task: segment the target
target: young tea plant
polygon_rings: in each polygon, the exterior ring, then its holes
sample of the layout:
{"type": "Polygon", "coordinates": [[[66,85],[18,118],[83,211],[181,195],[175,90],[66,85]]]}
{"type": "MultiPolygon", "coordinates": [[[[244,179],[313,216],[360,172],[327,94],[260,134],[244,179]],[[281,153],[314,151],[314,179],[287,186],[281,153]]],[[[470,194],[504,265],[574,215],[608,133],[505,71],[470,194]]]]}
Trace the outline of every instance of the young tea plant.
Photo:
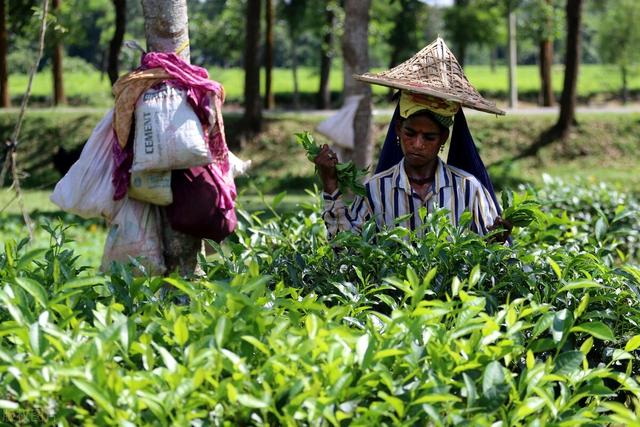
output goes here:
{"type": "MultiPolygon", "coordinates": [[[[365,196],[365,189],[362,183],[367,174],[366,170],[358,169],[352,161],[336,164],[336,167],[340,191],[344,193],[348,190],[357,195],[365,196]]],[[[307,157],[312,163],[322,149],[316,143],[312,135],[307,131],[295,134],[297,141],[307,152],[307,157]]]]}
{"type": "Polygon", "coordinates": [[[504,191],[502,194],[502,209],[503,207],[502,217],[516,227],[525,227],[538,218],[541,214],[539,201],[531,199],[517,195],[515,197],[511,191],[504,191]]]}

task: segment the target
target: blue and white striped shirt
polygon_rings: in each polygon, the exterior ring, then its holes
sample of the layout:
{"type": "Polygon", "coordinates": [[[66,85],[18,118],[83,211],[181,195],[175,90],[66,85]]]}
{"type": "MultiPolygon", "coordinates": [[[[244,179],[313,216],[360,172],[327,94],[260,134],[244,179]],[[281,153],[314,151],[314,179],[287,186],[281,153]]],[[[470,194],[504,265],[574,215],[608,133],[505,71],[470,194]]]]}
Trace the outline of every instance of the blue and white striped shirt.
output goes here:
{"type": "Polygon", "coordinates": [[[396,166],[372,176],[365,184],[366,197],[357,196],[350,207],[346,206],[338,189],[332,194],[323,193],[325,207],[323,216],[329,236],[333,237],[338,231],[349,231],[360,232],[363,224],[373,217],[379,228],[395,226],[395,219],[411,213],[408,219],[399,225],[414,230],[423,225],[418,210],[424,206],[429,214],[438,208],[448,209],[451,222],[457,225],[463,212],[470,211],[472,215],[471,229],[483,236],[487,231],[487,226],[492,225],[498,214],[496,207],[488,191],[474,176],[460,169],[448,165],[439,158],[435,174],[434,184],[431,191],[424,200],[412,189],[404,167],[404,158],[396,166]]]}

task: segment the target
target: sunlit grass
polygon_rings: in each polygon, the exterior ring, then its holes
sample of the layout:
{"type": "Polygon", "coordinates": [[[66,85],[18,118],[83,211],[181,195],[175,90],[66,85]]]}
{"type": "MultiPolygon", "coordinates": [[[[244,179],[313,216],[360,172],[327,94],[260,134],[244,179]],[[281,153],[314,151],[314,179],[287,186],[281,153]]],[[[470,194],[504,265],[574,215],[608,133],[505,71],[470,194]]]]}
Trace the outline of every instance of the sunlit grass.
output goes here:
{"type": "MultiPolygon", "coordinates": [[[[65,91],[68,97],[78,103],[95,106],[104,106],[112,103],[111,86],[107,75],[96,71],[90,73],[74,72],[64,74],[65,91]]],[[[589,97],[600,93],[617,94],[621,88],[621,78],[618,69],[614,65],[582,64],[579,69],[578,96],[589,97]]],[[[504,96],[508,90],[507,67],[500,64],[492,70],[489,66],[469,65],[465,67],[465,73],[472,84],[482,93],[504,96]]],[[[244,94],[244,70],[240,68],[230,68],[210,67],[210,78],[224,84],[227,101],[240,102],[244,94]]],[[[517,71],[517,85],[520,93],[536,93],[540,88],[540,79],[537,65],[519,65],[517,71]]],[[[303,93],[316,93],[319,86],[319,74],[317,69],[309,67],[300,67],[297,72],[299,91],[303,93]]],[[[278,94],[292,94],[294,89],[293,70],[277,68],[273,70],[273,93],[278,94]]],[[[32,89],[32,95],[37,98],[45,99],[50,97],[52,92],[52,80],[50,71],[40,72],[35,78],[32,89]]],[[[18,75],[14,74],[9,77],[10,93],[14,98],[25,91],[27,84],[27,75],[18,75]]],[[[555,64],[552,73],[552,83],[554,92],[559,95],[562,89],[564,66],[555,64]]],[[[343,85],[342,69],[336,68],[331,70],[330,89],[334,92],[341,92],[343,85]]],[[[629,89],[640,90],[640,73],[632,72],[629,77],[629,89]]],[[[373,85],[373,94],[382,95],[388,93],[388,88],[373,85]]],[[[263,92],[265,74],[262,69],[263,92]]],[[[382,69],[373,69],[374,73],[382,69]]]]}

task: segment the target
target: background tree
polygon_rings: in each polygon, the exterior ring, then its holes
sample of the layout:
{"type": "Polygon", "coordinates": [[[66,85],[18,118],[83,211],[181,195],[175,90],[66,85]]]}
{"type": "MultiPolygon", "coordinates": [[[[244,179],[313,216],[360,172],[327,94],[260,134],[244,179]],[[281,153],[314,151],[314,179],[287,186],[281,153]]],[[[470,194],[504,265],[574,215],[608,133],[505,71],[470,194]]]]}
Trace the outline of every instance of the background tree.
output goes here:
{"type": "Polygon", "coordinates": [[[567,0],[566,7],[566,16],[567,32],[565,54],[565,66],[563,88],[560,104],[560,112],[558,121],[554,127],[555,130],[551,136],[555,138],[566,139],[571,128],[576,122],[575,117],[576,95],[578,74],[581,56],[581,28],[582,8],[583,0],[567,0]]]}
{"type": "Polygon", "coordinates": [[[124,37],[126,25],[126,0],[112,0],[115,13],[115,24],[113,36],[110,42],[107,67],[108,74],[112,85],[115,83],[119,76],[119,55],[124,37]]]}
{"type": "Polygon", "coordinates": [[[215,65],[225,67],[243,67],[243,62],[247,4],[243,1],[211,0],[204,1],[196,0],[188,0],[191,47],[191,60],[199,65],[215,65]]]}
{"type": "Polygon", "coordinates": [[[308,4],[307,0],[285,0],[280,3],[283,17],[286,23],[288,31],[288,36],[290,51],[289,55],[291,62],[291,66],[293,82],[293,106],[296,110],[300,108],[298,71],[298,50],[300,31],[305,22],[305,16],[308,4]]]}
{"type": "Polygon", "coordinates": [[[8,30],[7,26],[8,2],[7,0],[0,0],[0,107],[5,108],[10,107],[10,102],[8,86],[8,64],[7,60],[8,52],[8,30]]]}
{"type": "Polygon", "coordinates": [[[629,98],[628,79],[631,66],[640,60],[640,26],[638,22],[640,18],[640,3],[636,0],[614,0],[606,3],[599,15],[598,23],[597,43],[600,56],[607,63],[616,64],[620,72],[621,82],[621,101],[626,104],[629,98]]]}
{"type": "Polygon", "coordinates": [[[275,99],[272,90],[272,75],[273,65],[274,43],[274,31],[275,21],[273,0],[265,0],[265,64],[264,62],[265,69],[265,108],[270,109],[275,108],[275,99]]]}
{"type": "Polygon", "coordinates": [[[448,38],[452,41],[452,48],[461,66],[464,66],[467,54],[467,50],[470,45],[481,46],[493,46],[500,37],[500,32],[499,28],[503,26],[504,6],[491,0],[455,0],[454,5],[445,10],[443,17],[448,38]]]}
{"type": "MultiPolygon", "coordinates": [[[[53,101],[54,105],[67,104],[64,88],[63,65],[64,48],[61,35],[63,31],[55,31],[54,36],[52,70],[53,86],[54,92],[53,101]]],[[[60,6],[61,0],[52,0],[52,13],[58,18],[60,15],[60,6]]]]}
{"type": "MultiPolygon", "coordinates": [[[[186,0],[142,0],[145,33],[147,42],[147,51],[175,52],[182,48],[179,54],[187,63],[190,58],[190,52],[188,44],[189,39],[187,7],[186,0]]],[[[191,275],[197,270],[197,254],[201,248],[201,240],[192,236],[175,231],[170,225],[164,209],[161,209],[163,240],[165,262],[168,274],[175,271],[182,275],[191,275]]]]}
{"type": "Polygon", "coordinates": [[[369,67],[368,42],[368,31],[370,0],[344,0],[345,17],[344,26],[345,30],[342,37],[344,96],[357,95],[363,95],[355,115],[354,122],[354,148],[353,159],[358,168],[370,167],[372,160],[373,151],[371,129],[371,85],[354,80],[352,75],[367,72],[369,67]]]}
{"type": "Polygon", "coordinates": [[[571,129],[576,123],[575,115],[577,82],[581,53],[581,40],[582,0],[567,0],[565,9],[566,15],[566,26],[567,30],[566,39],[565,58],[564,62],[565,66],[563,88],[560,103],[560,112],[557,122],[549,129],[542,133],[538,139],[513,159],[515,160],[537,154],[540,149],[558,140],[565,140],[568,136],[571,129]]]}
{"type": "Polygon", "coordinates": [[[517,108],[518,99],[517,80],[517,44],[516,33],[517,21],[516,16],[517,0],[507,0],[506,3],[507,10],[508,44],[508,75],[509,107],[513,108],[517,108]]]}
{"type": "Polygon", "coordinates": [[[394,0],[391,2],[400,7],[393,21],[393,27],[389,34],[388,41],[391,48],[391,54],[389,60],[388,67],[392,68],[411,57],[414,54],[422,47],[418,40],[418,19],[420,10],[426,6],[420,0],[394,0]]]}
{"type": "Polygon", "coordinates": [[[245,132],[249,134],[255,134],[260,132],[262,127],[262,105],[260,95],[260,18],[261,0],[248,0],[246,3],[246,29],[244,53],[245,86],[244,89],[244,113],[243,120],[245,132]]]}
{"type": "Polygon", "coordinates": [[[320,30],[322,34],[322,39],[320,51],[320,73],[319,86],[316,103],[317,108],[322,109],[329,109],[331,101],[331,95],[329,83],[330,81],[330,74],[332,63],[332,59],[335,53],[334,44],[334,33],[336,25],[336,13],[337,5],[334,0],[326,0],[316,3],[323,5],[324,25],[320,26],[320,30]]]}
{"type": "Polygon", "coordinates": [[[552,85],[552,69],[554,53],[554,41],[559,35],[559,30],[561,27],[561,17],[560,2],[557,0],[525,0],[520,8],[520,12],[522,17],[521,24],[518,28],[519,33],[525,38],[531,39],[538,48],[538,62],[540,79],[541,85],[539,99],[539,104],[543,106],[552,106],[555,102],[552,85]]]}
{"type": "MultiPolygon", "coordinates": [[[[8,0],[0,0],[0,5],[2,8],[2,15],[0,21],[0,107],[4,108],[10,106],[10,96],[8,84],[9,71],[17,72],[16,71],[27,73],[31,65],[31,57],[23,58],[23,67],[10,67],[9,62],[9,47],[11,40],[17,41],[19,33],[24,37],[31,38],[30,31],[25,35],[25,28],[28,27],[33,17],[33,12],[32,8],[39,4],[34,0],[26,0],[19,2],[11,2],[8,0]]],[[[13,48],[19,55],[18,49],[13,48]]],[[[37,34],[33,33],[34,40],[37,34]]],[[[34,23],[33,28],[38,27],[34,23]]]]}

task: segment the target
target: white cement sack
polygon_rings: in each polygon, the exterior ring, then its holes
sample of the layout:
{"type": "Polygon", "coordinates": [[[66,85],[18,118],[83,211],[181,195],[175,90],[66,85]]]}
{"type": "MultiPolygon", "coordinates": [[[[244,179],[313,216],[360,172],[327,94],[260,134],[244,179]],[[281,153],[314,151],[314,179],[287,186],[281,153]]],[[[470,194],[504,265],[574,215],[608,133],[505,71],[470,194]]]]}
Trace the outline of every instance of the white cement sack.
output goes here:
{"type": "Polygon", "coordinates": [[[113,109],[106,113],[102,120],[97,124],[83,149],[79,158],[57,184],[49,199],[63,210],[85,218],[102,217],[110,221],[112,220],[122,205],[122,201],[113,201],[114,189],[111,181],[113,168],[112,146],[115,141],[115,136],[112,125],[113,121],[113,109]]]}
{"type": "Polygon", "coordinates": [[[163,84],[156,88],[147,90],[137,101],[135,113],[135,128],[134,155],[132,171],[155,171],[177,169],[184,169],[207,164],[212,162],[212,158],[204,137],[204,132],[201,124],[196,114],[187,101],[186,91],[175,88],[167,84],[163,84]]]}
{"type": "Polygon", "coordinates": [[[113,262],[130,263],[130,257],[137,259],[149,275],[162,275],[166,269],[164,264],[162,238],[160,227],[159,208],[153,205],[141,202],[125,197],[123,205],[111,224],[105,243],[101,266],[101,271],[108,271],[113,262]]]}
{"type": "Polygon", "coordinates": [[[130,198],[160,206],[165,206],[171,204],[173,200],[171,185],[171,171],[132,171],[130,184],[128,190],[128,195],[130,198]]]}

